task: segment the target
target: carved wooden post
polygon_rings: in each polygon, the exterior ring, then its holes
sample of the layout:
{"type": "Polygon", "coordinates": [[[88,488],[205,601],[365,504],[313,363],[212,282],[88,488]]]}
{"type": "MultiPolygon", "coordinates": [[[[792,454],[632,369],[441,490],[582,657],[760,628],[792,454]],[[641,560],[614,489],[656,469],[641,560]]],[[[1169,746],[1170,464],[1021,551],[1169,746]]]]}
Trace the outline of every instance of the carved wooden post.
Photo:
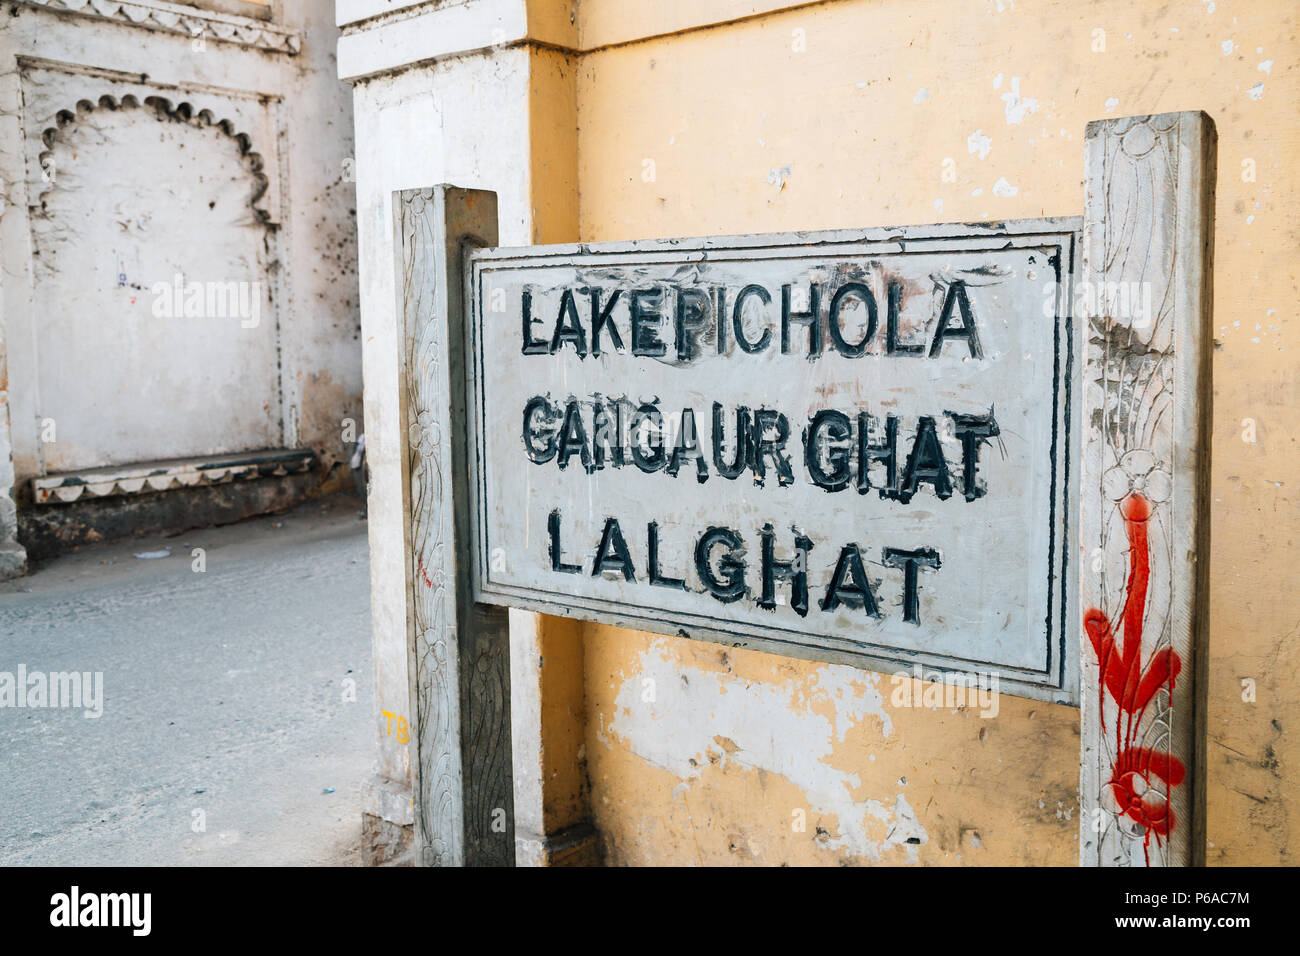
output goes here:
{"type": "Polygon", "coordinates": [[[415,837],[419,863],[427,865],[514,865],[514,849],[508,617],[506,609],[474,604],[471,599],[465,368],[467,343],[463,295],[462,254],[466,246],[497,245],[497,202],[495,193],[444,186],[394,193],[397,314],[403,347],[399,381],[403,433],[401,455],[406,560],[408,649],[414,736],[415,837]]]}
{"type": "Polygon", "coordinates": [[[1080,865],[1197,865],[1204,861],[1204,680],[1209,542],[1208,483],[1211,329],[1211,263],[1216,134],[1205,113],[1184,112],[1092,122],[1086,128],[1082,290],[1084,321],[1080,554],[1082,632],[1080,693],[1082,702],[1080,865]]]}

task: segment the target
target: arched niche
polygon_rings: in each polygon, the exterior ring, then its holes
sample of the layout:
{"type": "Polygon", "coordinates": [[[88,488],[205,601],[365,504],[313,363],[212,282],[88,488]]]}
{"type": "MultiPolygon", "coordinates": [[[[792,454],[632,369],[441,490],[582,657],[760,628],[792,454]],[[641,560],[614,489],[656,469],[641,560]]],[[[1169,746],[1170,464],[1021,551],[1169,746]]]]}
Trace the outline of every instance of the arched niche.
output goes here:
{"type": "Polygon", "coordinates": [[[35,259],[34,284],[38,418],[54,422],[56,439],[41,446],[46,473],[153,460],[271,448],[283,443],[277,325],[275,232],[266,203],[269,181],[249,136],[211,111],[158,96],[83,99],[57,114],[41,133],[41,186],[34,194],[31,223],[35,259]]]}

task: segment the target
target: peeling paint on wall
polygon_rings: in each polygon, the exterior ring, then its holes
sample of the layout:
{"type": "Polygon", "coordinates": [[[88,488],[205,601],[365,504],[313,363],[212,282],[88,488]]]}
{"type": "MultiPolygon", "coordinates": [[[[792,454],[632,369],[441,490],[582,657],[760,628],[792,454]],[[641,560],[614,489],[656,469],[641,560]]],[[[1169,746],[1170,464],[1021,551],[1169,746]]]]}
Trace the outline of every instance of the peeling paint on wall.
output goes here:
{"type": "Polygon", "coordinates": [[[879,722],[882,738],[892,733],[892,721],[884,709],[879,675],[840,666],[824,666],[814,671],[810,679],[800,678],[762,686],[727,674],[678,670],[664,640],[660,639],[639,656],[637,671],[625,680],[616,697],[616,713],[606,732],[625,738],[632,751],[650,763],[676,774],[688,788],[710,763],[732,761],[744,769],[778,774],[802,789],[813,811],[836,815],[841,831],[824,842],[827,848],[840,849],[875,862],[897,847],[905,848],[907,862],[916,862],[915,846],[928,838],[901,791],[891,800],[854,798],[863,781],[859,775],[837,769],[830,762],[833,740],[844,741],[847,730],[871,716],[879,722]],[[884,838],[876,836],[871,820],[886,825],[884,838]],[[779,733],[771,732],[779,718],[779,733]]]}
{"type": "Polygon", "coordinates": [[[1070,863],[1074,857],[1067,812],[1078,799],[1072,767],[1058,773],[1042,747],[1077,747],[1077,723],[1055,719],[1076,712],[1011,698],[1002,698],[1003,713],[1027,723],[1030,732],[1011,741],[1002,737],[998,721],[984,721],[974,707],[923,707],[919,681],[907,688],[916,707],[894,706],[896,678],[854,669],[586,624],[584,628],[589,771],[593,812],[609,864],[746,862],[758,865],[957,863],[995,862],[1070,863]],[[1019,810],[1019,822],[1009,827],[1003,814],[1019,810]],[[994,790],[991,801],[980,798],[985,787],[994,790]]]}

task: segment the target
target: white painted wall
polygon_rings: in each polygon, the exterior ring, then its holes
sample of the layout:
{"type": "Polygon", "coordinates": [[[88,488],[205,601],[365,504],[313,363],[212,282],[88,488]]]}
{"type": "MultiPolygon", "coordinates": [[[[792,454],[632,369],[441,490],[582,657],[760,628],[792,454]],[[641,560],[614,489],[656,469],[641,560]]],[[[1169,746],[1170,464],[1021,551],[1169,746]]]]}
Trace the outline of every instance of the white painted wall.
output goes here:
{"type": "MultiPolygon", "coordinates": [[[[529,49],[506,46],[459,55],[444,45],[393,48],[388,41],[393,30],[386,19],[367,21],[390,10],[381,0],[339,2],[339,21],[350,23],[340,43],[340,75],[354,81],[358,223],[367,445],[371,470],[370,513],[372,644],[379,710],[410,718],[407,663],[407,634],[397,382],[400,350],[396,327],[391,201],[393,191],[446,183],[498,193],[500,242],[505,246],[531,243],[533,218],[529,203],[529,49]],[[448,56],[426,63],[430,55],[448,56]]],[[[379,715],[379,756],[370,792],[369,811],[403,825],[410,821],[410,759],[405,741],[388,732],[388,720],[379,715]]],[[[506,23],[523,33],[523,0],[477,0],[458,10],[424,9],[401,29],[448,38],[438,27],[448,17],[472,25],[506,23]]],[[[490,29],[465,40],[474,51],[492,38],[490,29]]],[[[522,823],[528,817],[517,796],[516,813],[522,823]]]]}
{"type": "Polygon", "coordinates": [[[335,58],[336,29],[328,3],[276,4],[271,23],[200,12],[177,27],[165,3],[137,0],[130,9],[108,1],[74,14],[45,0],[24,0],[0,21],[0,269],[12,455],[16,482],[66,468],[283,445],[313,447],[328,461],[345,461],[352,449],[343,442],[343,419],[362,420],[350,91],[338,79],[335,58]],[[153,283],[172,280],[179,266],[193,279],[263,282],[265,298],[256,329],[234,322],[158,318],[151,313],[153,283]],[[162,121],[144,103],[151,96],[210,113],[210,123],[162,121]],[[259,223],[248,200],[258,174],[266,179],[259,223]],[[143,105],[113,112],[98,103],[129,95],[143,105]],[[55,418],[57,444],[42,441],[42,419],[55,418]],[[53,182],[40,161],[53,158],[53,182]],[[204,35],[192,37],[186,24],[198,24],[204,35]],[[61,111],[72,113],[72,123],[59,125],[61,111]],[[212,128],[225,119],[230,131],[212,128]]]}

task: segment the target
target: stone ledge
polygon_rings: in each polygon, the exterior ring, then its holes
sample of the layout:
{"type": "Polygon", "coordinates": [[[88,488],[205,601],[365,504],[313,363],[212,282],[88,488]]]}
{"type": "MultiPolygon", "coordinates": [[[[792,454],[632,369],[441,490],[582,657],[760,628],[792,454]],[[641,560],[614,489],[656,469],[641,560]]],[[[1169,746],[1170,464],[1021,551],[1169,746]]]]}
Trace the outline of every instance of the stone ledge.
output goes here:
{"type": "Polygon", "coordinates": [[[732,0],[701,0],[664,9],[653,3],[630,10],[616,0],[579,13],[571,0],[336,0],[336,22],[341,29],[338,47],[339,77],[346,82],[359,82],[452,57],[530,46],[553,49],[565,55],[583,55],[607,49],[776,16],[792,10],[820,5],[828,0],[751,0],[742,8],[732,0]]]}
{"type": "Polygon", "coordinates": [[[143,494],[271,477],[278,477],[308,472],[316,460],[313,450],[274,449],[226,455],[166,460],[54,474],[32,479],[33,502],[38,505],[57,504],[104,497],[143,494]]]}
{"type": "Polygon", "coordinates": [[[57,13],[111,20],[123,24],[193,37],[199,36],[274,52],[297,54],[301,48],[301,37],[292,31],[261,20],[154,0],[18,0],[23,4],[57,13]]]}
{"type": "Polygon", "coordinates": [[[531,836],[516,832],[516,865],[523,867],[586,867],[602,865],[602,850],[599,833],[590,821],[585,820],[557,832],[541,836],[531,836]]]}
{"type": "Polygon", "coordinates": [[[311,496],[320,483],[315,472],[174,489],[169,491],[81,499],[56,506],[31,506],[18,510],[18,540],[26,547],[29,565],[99,542],[160,535],[175,535],[191,529],[226,525],[260,515],[287,511],[311,496]]]}
{"type": "Polygon", "coordinates": [[[529,34],[526,9],[522,0],[471,0],[453,5],[417,6],[410,10],[399,9],[391,15],[344,27],[337,46],[338,75],[341,80],[353,82],[406,69],[413,65],[476,52],[505,49],[527,41],[529,34]]]}

